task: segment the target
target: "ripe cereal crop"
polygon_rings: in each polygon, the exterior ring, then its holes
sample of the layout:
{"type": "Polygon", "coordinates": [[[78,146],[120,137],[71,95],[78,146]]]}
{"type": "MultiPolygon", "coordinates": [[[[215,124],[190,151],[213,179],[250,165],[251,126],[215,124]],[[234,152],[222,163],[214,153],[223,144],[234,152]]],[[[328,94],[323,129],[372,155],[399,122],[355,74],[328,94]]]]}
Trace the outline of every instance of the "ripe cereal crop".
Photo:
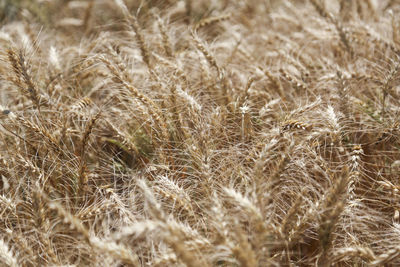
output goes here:
{"type": "Polygon", "coordinates": [[[74,1],[0,0],[0,266],[247,266],[400,266],[400,2],[393,0],[236,0],[78,0],[74,1]]]}

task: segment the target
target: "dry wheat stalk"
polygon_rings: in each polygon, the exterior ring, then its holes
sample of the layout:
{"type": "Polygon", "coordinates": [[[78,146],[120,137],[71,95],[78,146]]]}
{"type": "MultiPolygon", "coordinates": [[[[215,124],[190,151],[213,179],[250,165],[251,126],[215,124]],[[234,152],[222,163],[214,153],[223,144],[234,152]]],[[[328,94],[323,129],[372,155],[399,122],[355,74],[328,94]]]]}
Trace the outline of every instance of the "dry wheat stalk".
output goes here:
{"type": "Polygon", "coordinates": [[[146,43],[145,42],[142,30],[136,17],[130,14],[130,13],[123,0],[115,0],[115,2],[121,10],[126,19],[128,20],[130,28],[132,29],[135,34],[143,59],[143,60],[148,67],[151,68],[150,55],[149,50],[146,43]]]}

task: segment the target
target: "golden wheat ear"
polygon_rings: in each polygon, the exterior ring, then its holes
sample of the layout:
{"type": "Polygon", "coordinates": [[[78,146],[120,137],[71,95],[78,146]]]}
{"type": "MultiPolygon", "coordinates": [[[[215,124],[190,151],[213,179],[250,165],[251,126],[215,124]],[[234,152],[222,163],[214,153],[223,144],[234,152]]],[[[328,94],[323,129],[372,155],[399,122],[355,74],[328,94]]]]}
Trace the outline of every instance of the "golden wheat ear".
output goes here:
{"type": "Polygon", "coordinates": [[[34,104],[38,110],[40,110],[41,98],[40,94],[36,85],[33,81],[31,74],[31,70],[25,57],[21,49],[18,53],[14,50],[10,48],[7,52],[8,60],[12,67],[15,77],[11,78],[12,82],[30,99],[31,99],[34,104]]]}

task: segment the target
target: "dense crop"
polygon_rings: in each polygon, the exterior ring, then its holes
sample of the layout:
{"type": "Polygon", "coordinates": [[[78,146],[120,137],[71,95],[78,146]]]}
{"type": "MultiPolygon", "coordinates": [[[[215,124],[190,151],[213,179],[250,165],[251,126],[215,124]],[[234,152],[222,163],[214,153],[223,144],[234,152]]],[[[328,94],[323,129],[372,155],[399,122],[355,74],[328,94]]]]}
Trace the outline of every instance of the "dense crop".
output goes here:
{"type": "Polygon", "coordinates": [[[333,1],[229,0],[154,0],[22,1],[0,0],[0,198],[0,264],[7,266],[374,266],[400,266],[400,5],[399,1],[347,0],[333,1]]]}

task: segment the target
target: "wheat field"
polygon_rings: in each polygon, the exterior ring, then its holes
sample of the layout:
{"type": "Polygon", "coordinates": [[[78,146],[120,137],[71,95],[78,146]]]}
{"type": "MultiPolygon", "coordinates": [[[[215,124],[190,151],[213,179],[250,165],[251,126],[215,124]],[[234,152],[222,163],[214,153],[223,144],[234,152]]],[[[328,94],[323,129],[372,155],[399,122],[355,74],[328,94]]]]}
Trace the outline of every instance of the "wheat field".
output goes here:
{"type": "Polygon", "coordinates": [[[247,266],[400,266],[400,2],[396,0],[119,0],[69,1],[65,0],[0,0],[0,266],[247,266]]]}

